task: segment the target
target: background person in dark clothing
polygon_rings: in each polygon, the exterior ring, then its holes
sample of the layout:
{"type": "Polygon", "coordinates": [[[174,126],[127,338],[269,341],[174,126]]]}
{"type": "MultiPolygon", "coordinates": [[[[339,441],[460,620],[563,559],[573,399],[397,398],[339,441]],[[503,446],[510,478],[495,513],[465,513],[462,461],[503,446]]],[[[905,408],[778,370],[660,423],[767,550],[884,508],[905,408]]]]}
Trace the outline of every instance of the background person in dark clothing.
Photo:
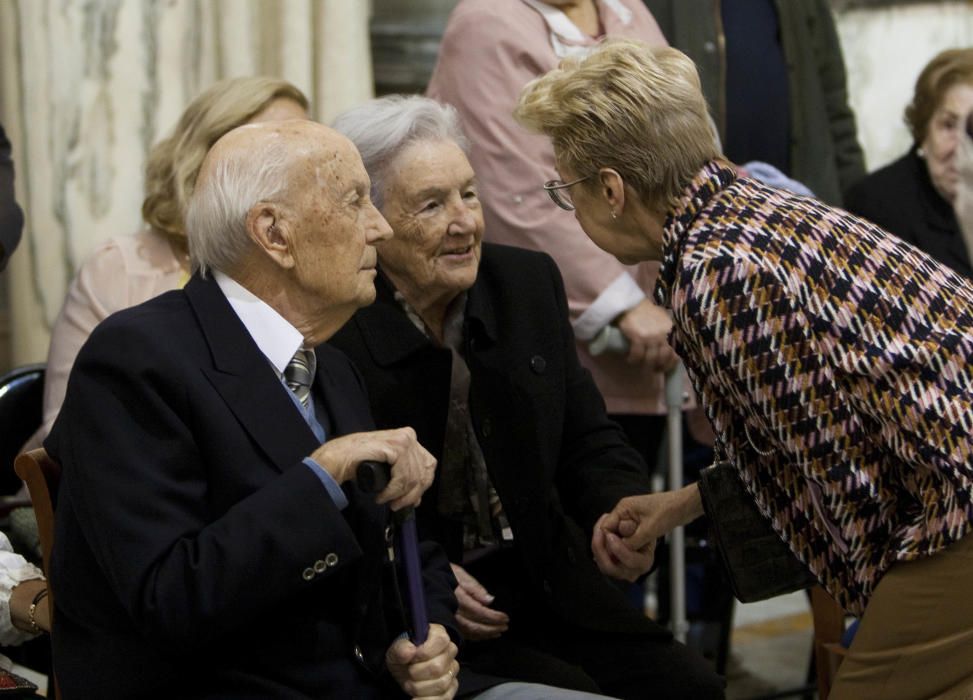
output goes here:
{"type": "Polygon", "coordinates": [[[725,156],[735,163],[765,161],[806,186],[821,200],[839,206],[842,193],[865,175],[863,152],[857,140],[855,117],[848,103],[844,62],[831,10],[827,0],[644,0],[671,45],[689,55],[698,67],[702,88],[722,140],[725,156]]]}
{"type": "Polygon", "coordinates": [[[10,256],[20,241],[23,225],[23,213],[15,201],[14,182],[14,169],[11,157],[11,145],[0,123],[0,270],[4,269],[10,256]]]}
{"type": "Polygon", "coordinates": [[[905,119],[913,138],[913,145],[904,156],[871,174],[849,190],[846,197],[846,206],[848,210],[873,222],[967,277],[973,277],[970,254],[962,236],[953,206],[957,195],[959,176],[957,155],[966,118],[973,109],[973,48],[944,50],[928,63],[917,80],[913,99],[905,111],[905,119]]]}

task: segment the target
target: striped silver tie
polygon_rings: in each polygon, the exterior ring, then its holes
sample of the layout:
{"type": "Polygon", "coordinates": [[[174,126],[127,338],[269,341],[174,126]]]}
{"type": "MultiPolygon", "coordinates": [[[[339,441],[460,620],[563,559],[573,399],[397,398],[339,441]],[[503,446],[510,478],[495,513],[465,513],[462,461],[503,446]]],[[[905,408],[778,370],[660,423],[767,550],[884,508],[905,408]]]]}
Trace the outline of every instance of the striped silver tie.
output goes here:
{"type": "Polygon", "coordinates": [[[312,350],[299,349],[295,354],[284,370],[284,379],[286,384],[304,406],[308,406],[311,385],[314,376],[316,359],[312,350]]]}

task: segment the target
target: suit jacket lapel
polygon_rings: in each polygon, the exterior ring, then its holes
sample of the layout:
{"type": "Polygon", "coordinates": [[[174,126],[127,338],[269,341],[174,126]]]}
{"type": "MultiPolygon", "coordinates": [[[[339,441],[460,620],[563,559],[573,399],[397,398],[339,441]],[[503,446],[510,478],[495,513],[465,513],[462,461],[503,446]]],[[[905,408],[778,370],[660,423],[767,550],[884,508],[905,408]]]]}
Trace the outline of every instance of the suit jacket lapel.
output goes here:
{"type": "Polygon", "coordinates": [[[279,471],[301,460],[317,447],[317,441],[267,359],[260,351],[215,282],[196,275],[186,285],[185,290],[212,353],[213,367],[203,367],[203,372],[240,422],[279,471]]]}

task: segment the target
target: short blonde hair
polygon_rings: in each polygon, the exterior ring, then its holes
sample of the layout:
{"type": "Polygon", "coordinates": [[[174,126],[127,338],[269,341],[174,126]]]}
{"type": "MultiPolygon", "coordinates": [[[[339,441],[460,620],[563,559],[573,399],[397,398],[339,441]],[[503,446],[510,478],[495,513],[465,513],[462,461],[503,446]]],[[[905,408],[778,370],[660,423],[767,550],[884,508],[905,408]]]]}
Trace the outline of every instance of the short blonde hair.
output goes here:
{"type": "Polygon", "coordinates": [[[655,48],[633,40],[617,39],[608,41],[584,58],[564,60],[560,67],[526,85],[513,116],[527,128],[550,136],[560,165],[566,166],[578,176],[585,176],[602,167],[614,167],[648,204],[669,209],[707,161],[719,156],[695,64],[679,50],[665,47],[655,48]]]}
{"type": "Polygon", "coordinates": [[[948,91],[957,84],[973,84],[973,48],[945,50],[939,53],[923,68],[916,82],[913,99],[905,110],[904,119],[909,128],[915,144],[919,144],[925,140],[930,120],[948,91]]]}
{"type": "Polygon", "coordinates": [[[142,217],[150,227],[169,236],[184,238],[184,214],[200,168],[209,149],[218,139],[231,130],[246,123],[276,99],[284,98],[292,100],[307,110],[309,103],[302,91],[285,80],[269,77],[241,77],[218,82],[199,95],[185,110],[170,136],[157,143],[149,153],[146,169],[146,195],[142,207],[142,217]]]}

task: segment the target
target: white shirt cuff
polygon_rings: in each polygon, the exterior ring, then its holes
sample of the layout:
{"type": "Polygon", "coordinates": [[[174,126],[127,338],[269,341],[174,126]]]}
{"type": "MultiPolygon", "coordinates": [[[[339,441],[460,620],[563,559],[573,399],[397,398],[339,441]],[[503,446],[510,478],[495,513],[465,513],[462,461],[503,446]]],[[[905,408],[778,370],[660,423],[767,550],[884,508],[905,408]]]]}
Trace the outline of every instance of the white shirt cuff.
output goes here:
{"type": "Polygon", "coordinates": [[[595,337],[601,330],[619,315],[635,307],[645,299],[646,295],[631,276],[627,273],[623,273],[616,278],[574,322],[573,326],[576,338],[581,341],[588,341],[595,337]]]}

